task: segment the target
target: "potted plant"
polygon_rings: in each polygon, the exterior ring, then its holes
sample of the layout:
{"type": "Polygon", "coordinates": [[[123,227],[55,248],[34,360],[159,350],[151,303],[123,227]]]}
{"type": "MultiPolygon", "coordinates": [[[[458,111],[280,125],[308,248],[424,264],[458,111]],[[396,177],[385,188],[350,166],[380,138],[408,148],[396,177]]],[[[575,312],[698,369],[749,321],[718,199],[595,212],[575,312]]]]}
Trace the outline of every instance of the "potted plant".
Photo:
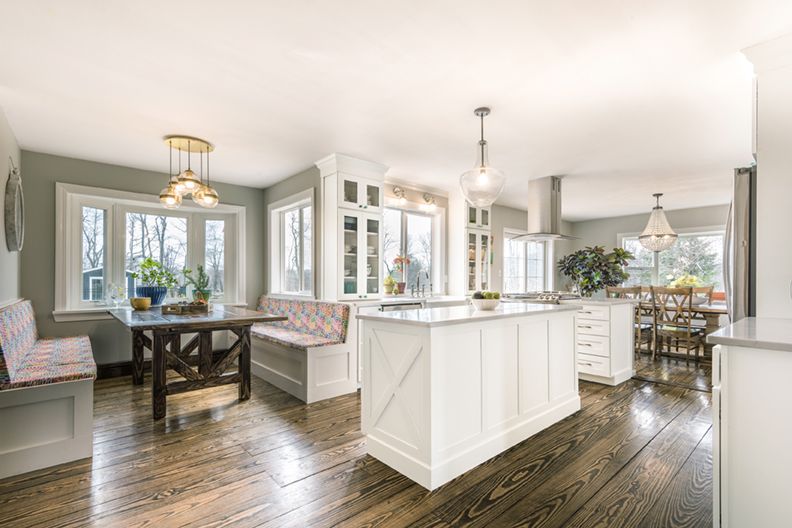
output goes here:
{"type": "Polygon", "coordinates": [[[162,304],[169,288],[172,288],[178,284],[175,275],[160,263],[149,257],[142,260],[138,265],[138,270],[131,275],[134,279],[139,280],[140,284],[136,286],[136,295],[139,297],[150,297],[152,306],[157,306],[162,304]]]}
{"type": "Polygon", "coordinates": [[[608,286],[617,286],[629,278],[629,274],[623,269],[634,256],[623,248],[614,248],[610,253],[606,253],[603,246],[595,246],[582,249],[561,258],[558,262],[559,269],[563,275],[574,281],[581,296],[589,297],[598,291],[608,286]]]}
{"type": "Polygon", "coordinates": [[[384,290],[385,294],[397,293],[398,291],[397,281],[390,275],[387,275],[383,282],[384,290]]]}
{"type": "Polygon", "coordinates": [[[197,265],[197,274],[194,278],[192,275],[192,270],[185,268],[183,269],[183,273],[185,280],[185,285],[193,285],[193,300],[204,300],[208,302],[211,296],[212,292],[209,286],[210,280],[202,265],[197,265]]]}
{"type": "Polygon", "coordinates": [[[393,261],[394,267],[394,271],[401,272],[402,274],[402,281],[397,282],[398,293],[403,294],[405,290],[406,284],[405,280],[406,278],[406,266],[410,265],[411,259],[407,256],[401,255],[397,255],[393,261]]]}

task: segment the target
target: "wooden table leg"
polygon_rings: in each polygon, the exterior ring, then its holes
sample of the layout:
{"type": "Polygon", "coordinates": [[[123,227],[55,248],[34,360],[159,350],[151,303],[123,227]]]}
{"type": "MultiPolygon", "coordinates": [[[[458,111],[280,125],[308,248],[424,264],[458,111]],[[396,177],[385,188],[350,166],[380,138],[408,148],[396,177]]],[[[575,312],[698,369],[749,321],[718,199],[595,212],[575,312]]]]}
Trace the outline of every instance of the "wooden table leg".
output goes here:
{"type": "Polygon", "coordinates": [[[251,383],[251,353],[250,346],[251,326],[245,326],[240,333],[240,354],[238,358],[238,370],[240,378],[239,387],[239,402],[250,399],[251,383]]]}
{"type": "Polygon", "coordinates": [[[212,361],[213,357],[212,342],[212,331],[201,331],[199,334],[199,344],[198,348],[199,352],[198,369],[200,374],[206,379],[212,372],[212,361]]]}
{"type": "Polygon", "coordinates": [[[142,385],[144,382],[144,349],[145,337],[142,331],[133,331],[132,370],[132,377],[133,385],[142,385]]]}
{"type": "Polygon", "coordinates": [[[165,353],[166,337],[155,330],[154,335],[152,358],[152,376],[153,380],[152,387],[152,407],[153,417],[155,420],[163,418],[166,413],[166,357],[165,353]]]}

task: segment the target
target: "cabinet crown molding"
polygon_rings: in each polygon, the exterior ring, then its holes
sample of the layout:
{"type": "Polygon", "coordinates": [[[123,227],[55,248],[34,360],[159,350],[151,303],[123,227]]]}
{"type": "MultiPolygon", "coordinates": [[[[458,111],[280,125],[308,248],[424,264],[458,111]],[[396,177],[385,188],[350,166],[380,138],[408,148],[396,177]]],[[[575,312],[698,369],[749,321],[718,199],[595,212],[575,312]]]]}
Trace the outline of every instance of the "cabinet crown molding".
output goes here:
{"type": "Polygon", "coordinates": [[[315,162],[315,166],[320,170],[320,174],[323,178],[338,173],[344,173],[352,175],[376,180],[380,181],[384,181],[385,175],[390,168],[386,165],[371,161],[361,159],[338,153],[333,153],[315,162]]]}

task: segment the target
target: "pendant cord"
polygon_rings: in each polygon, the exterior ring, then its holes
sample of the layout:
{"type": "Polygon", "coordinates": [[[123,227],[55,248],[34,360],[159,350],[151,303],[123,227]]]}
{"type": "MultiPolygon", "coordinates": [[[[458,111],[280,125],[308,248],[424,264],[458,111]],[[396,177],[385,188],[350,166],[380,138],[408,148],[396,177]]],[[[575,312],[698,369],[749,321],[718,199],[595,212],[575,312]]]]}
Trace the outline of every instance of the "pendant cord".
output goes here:
{"type": "Polygon", "coordinates": [[[206,185],[209,186],[209,150],[207,147],[206,160],[206,185]]]}
{"type": "Polygon", "coordinates": [[[169,181],[172,177],[172,142],[170,139],[169,142],[169,181]]]}
{"type": "Polygon", "coordinates": [[[191,170],[191,144],[189,139],[188,142],[188,170],[191,170]]]}
{"type": "Polygon", "coordinates": [[[482,113],[480,116],[480,125],[481,137],[480,141],[481,157],[481,167],[485,167],[485,159],[484,154],[485,156],[484,147],[485,143],[484,138],[484,116],[482,113]]]}
{"type": "Polygon", "coordinates": [[[200,181],[203,185],[203,153],[202,149],[199,153],[200,163],[200,181]]]}

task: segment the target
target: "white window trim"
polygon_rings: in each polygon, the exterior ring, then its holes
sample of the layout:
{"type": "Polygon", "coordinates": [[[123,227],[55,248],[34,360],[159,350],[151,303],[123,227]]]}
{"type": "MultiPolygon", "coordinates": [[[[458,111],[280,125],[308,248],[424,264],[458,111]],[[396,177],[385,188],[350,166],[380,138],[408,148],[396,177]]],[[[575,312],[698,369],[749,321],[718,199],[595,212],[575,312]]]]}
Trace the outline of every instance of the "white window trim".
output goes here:
{"type": "MultiPolygon", "coordinates": [[[[109,210],[116,207],[116,215],[134,207],[136,211],[148,209],[157,215],[188,216],[188,224],[194,215],[201,214],[200,220],[222,218],[234,224],[226,227],[228,232],[233,232],[237,236],[228,238],[225,250],[225,259],[233,255],[236,261],[232,266],[224,266],[228,270],[235,270],[235,275],[230,282],[235,284],[226,283],[226,298],[223,304],[236,305],[245,305],[245,206],[221,204],[210,211],[195,205],[185,203],[177,210],[167,210],[160,205],[158,197],[153,195],[57,182],[56,189],[55,306],[53,316],[56,322],[61,322],[110,319],[106,306],[91,306],[80,301],[80,291],[75,291],[76,281],[72,280],[76,265],[80,262],[81,228],[76,220],[79,209],[83,206],[94,206],[109,210]]],[[[124,244],[114,244],[115,240],[123,240],[125,236],[125,225],[114,225],[112,213],[105,224],[107,243],[104,250],[106,255],[112,252],[114,261],[124,261],[124,244]]],[[[203,241],[188,240],[188,262],[195,255],[203,254],[203,241]]],[[[112,283],[122,279],[113,276],[112,283]]]]}
{"type": "MultiPolygon", "coordinates": [[[[432,294],[444,295],[445,291],[445,282],[446,246],[445,242],[446,232],[445,217],[446,219],[446,209],[437,205],[433,210],[427,210],[423,208],[421,204],[417,204],[413,202],[408,202],[405,204],[398,204],[397,200],[393,199],[387,199],[383,208],[398,210],[405,212],[419,214],[430,217],[432,221],[432,285],[433,289],[432,294]]],[[[404,236],[405,227],[403,224],[402,229],[402,236],[404,236]]],[[[410,285],[406,285],[408,290],[410,285]]]]}
{"type": "MultiPolygon", "coordinates": [[[[544,259],[544,289],[552,291],[555,286],[555,269],[554,265],[555,257],[555,245],[552,240],[540,241],[545,244],[544,259]]],[[[527,231],[511,228],[504,228],[503,233],[503,241],[504,249],[506,240],[529,233],[527,231]]],[[[502,252],[501,263],[501,287],[503,290],[503,282],[505,278],[505,248],[502,252]]]]}
{"type": "Polygon", "coordinates": [[[314,197],[314,189],[310,188],[279,200],[268,205],[267,214],[269,221],[269,258],[268,289],[269,295],[273,297],[311,299],[316,299],[317,280],[316,237],[317,216],[314,197]],[[312,249],[311,269],[312,282],[310,291],[295,293],[282,291],[282,271],[281,267],[283,250],[283,243],[281,231],[281,216],[284,212],[310,204],[312,211],[311,233],[312,249]]]}
{"type": "MultiPolygon", "coordinates": [[[[726,231],[725,226],[707,226],[684,228],[674,228],[675,232],[679,235],[725,235],[726,231]]],[[[651,284],[656,285],[659,283],[659,253],[654,251],[653,255],[652,276],[651,284]]],[[[628,232],[624,233],[617,233],[617,247],[623,248],[623,242],[625,238],[631,239],[635,239],[639,237],[642,232],[628,232]]],[[[644,267],[636,266],[636,268],[645,269],[644,267]]]]}

